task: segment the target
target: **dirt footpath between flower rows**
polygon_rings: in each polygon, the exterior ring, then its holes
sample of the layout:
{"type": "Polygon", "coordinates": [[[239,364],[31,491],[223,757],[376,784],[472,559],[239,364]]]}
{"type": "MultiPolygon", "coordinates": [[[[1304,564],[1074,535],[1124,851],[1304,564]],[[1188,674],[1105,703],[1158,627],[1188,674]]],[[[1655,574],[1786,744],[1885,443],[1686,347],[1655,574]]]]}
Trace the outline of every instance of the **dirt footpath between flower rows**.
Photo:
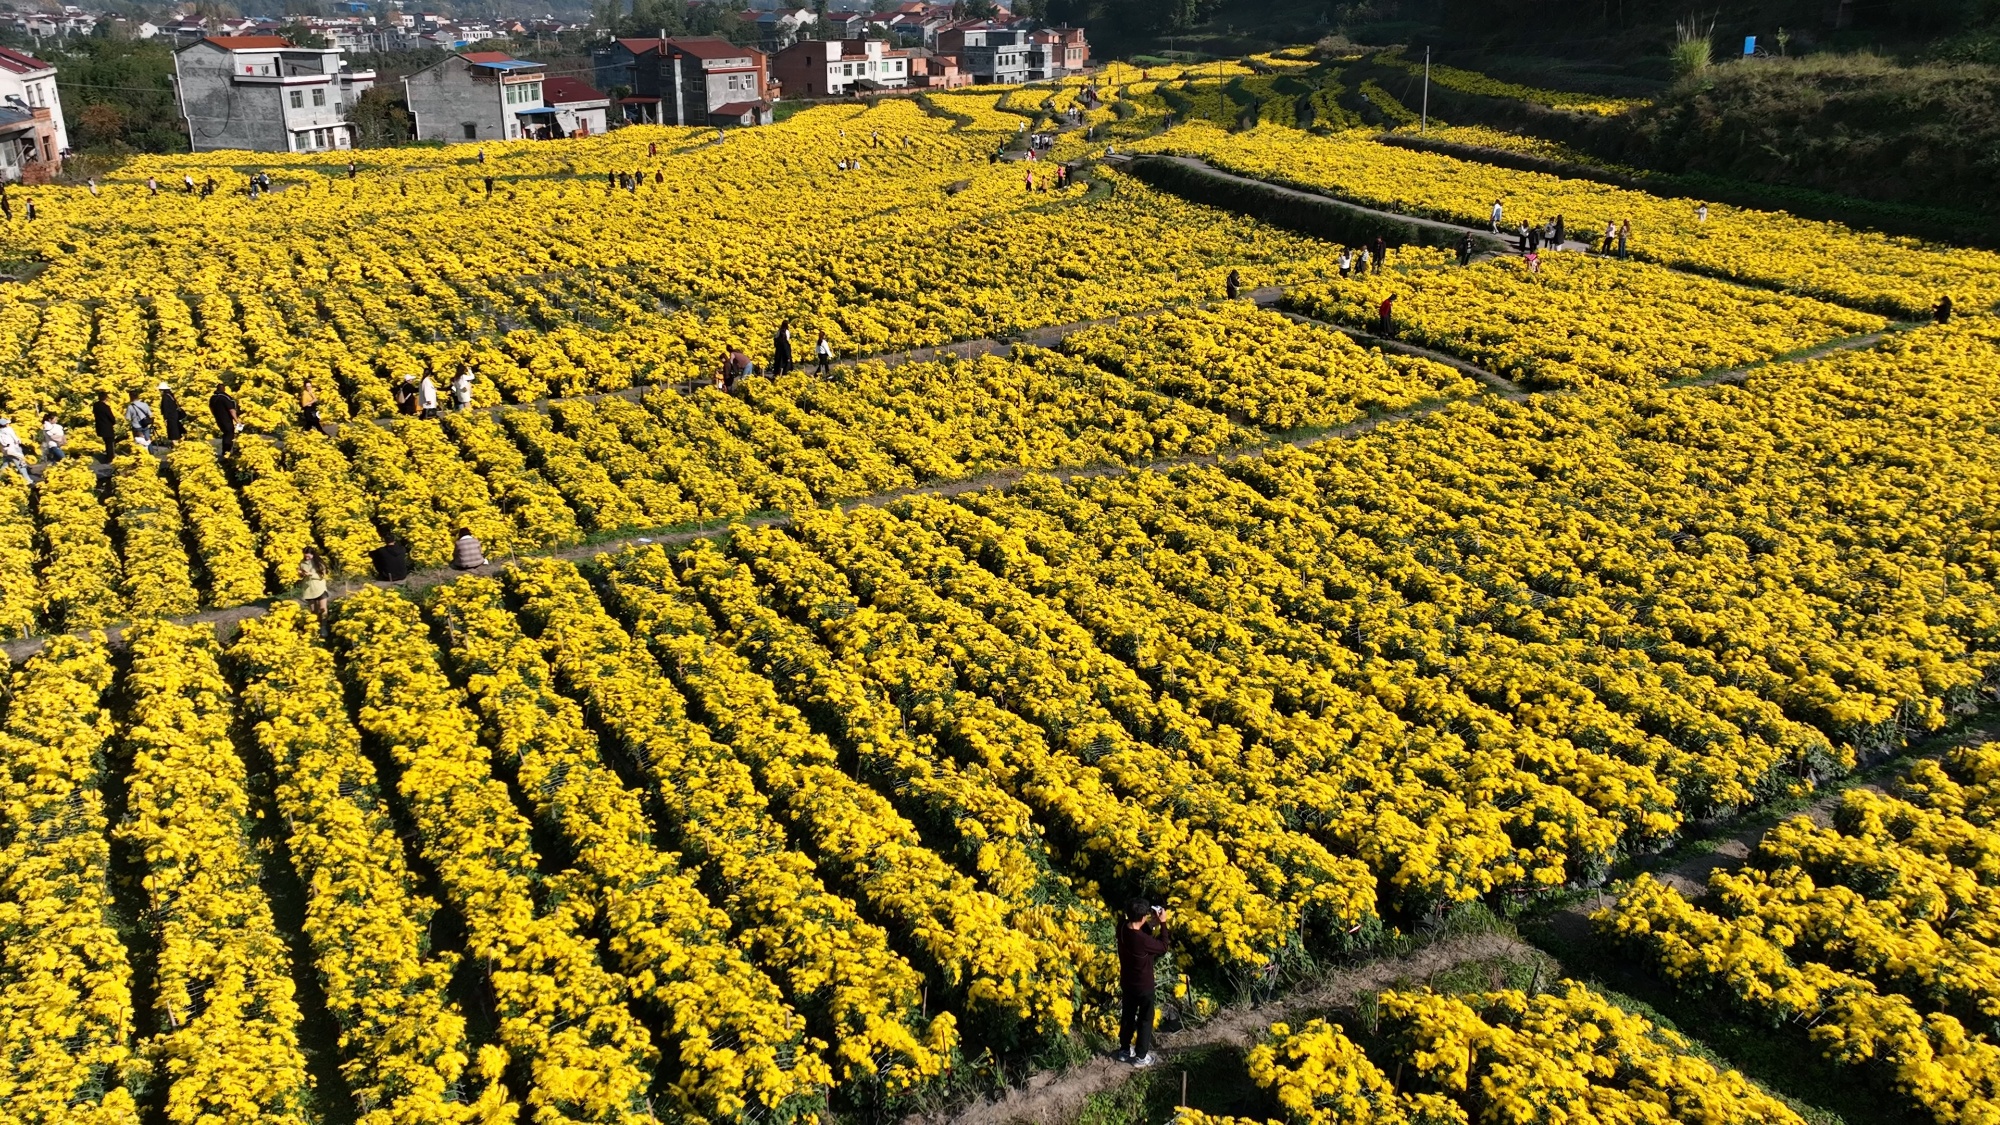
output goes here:
{"type": "MultiPolygon", "coordinates": [[[[1219,1044],[1247,1049],[1271,1023],[1305,1015],[1317,1015],[1405,982],[1421,983],[1438,974],[1467,963],[1536,955],[1532,946],[1505,934],[1486,933],[1442,940],[1401,957],[1380,959],[1331,974],[1317,983],[1269,1003],[1228,1007],[1196,1028],[1159,1035],[1155,1046],[1164,1066],[1170,1066],[1174,1055],[1219,1044]]],[[[1101,1057],[1059,1074],[1040,1074],[994,1098],[986,1099],[960,1110],[907,1116],[901,1125],[1062,1125],[1075,1119],[1090,1096],[1119,1088],[1136,1074],[1132,1067],[1107,1057],[1101,1057]]]]}

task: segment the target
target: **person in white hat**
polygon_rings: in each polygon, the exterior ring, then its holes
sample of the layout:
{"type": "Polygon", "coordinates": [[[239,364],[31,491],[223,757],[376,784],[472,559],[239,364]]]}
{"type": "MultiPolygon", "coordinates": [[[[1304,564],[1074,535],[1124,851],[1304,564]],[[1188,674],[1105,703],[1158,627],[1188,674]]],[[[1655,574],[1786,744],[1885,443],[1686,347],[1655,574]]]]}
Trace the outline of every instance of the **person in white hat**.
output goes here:
{"type": "Polygon", "coordinates": [[[10,417],[0,417],[0,459],[3,459],[19,473],[24,481],[32,488],[33,482],[19,437],[13,429],[10,417]]]}

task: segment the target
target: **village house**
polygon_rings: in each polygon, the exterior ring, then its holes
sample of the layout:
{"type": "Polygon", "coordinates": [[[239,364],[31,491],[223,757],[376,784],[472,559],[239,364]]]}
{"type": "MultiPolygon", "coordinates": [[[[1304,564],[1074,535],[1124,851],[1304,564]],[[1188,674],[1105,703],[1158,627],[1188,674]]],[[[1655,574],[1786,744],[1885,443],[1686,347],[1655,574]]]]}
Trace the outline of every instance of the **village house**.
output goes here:
{"type": "Polygon", "coordinates": [[[563,136],[590,136],[604,133],[609,127],[610,99],[608,95],[595,89],[580,79],[564,76],[547,78],[543,95],[545,104],[555,111],[557,124],[563,136]]]}
{"type": "Polygon", "coordinates": [[[961,67],[976,84],[1011,84],[1029,81],[1032,69],[1029,34],[1026,30],[1003,25],[997,21],[981,20],[949,27],[938,33],[937,51],[957,57],[961,67]]]}
{"type": "Polygon", "coordinates": [[[762,51],[710,37],[664,38],[622,38],[592,53],[598,89],[626,88],[631,93],[618,106],[628,122],[679,125],[767,124],[770,120],[767,57],[762,51]]]}
{"type": "Polygon", "coordinates": [[[0,181],[41,181],[58,174],[68,142],[53,65],[20,51],[0,46],[0,181]]]}
{"type": "Polygon", "coordinates": [[[241,149],[270,152],[304,152],[352,148],[352,128],[345,119],[344,109],[374,84],[374,71],[346,71],[338,49],[301,47],[280,36],[208,36],[175,52],[175,85],[193,152],[241,149]]]}
{"type": "Polygon", "coordinates": [[[552,128],[557,113],[543,101],[546,68],[542,63],[512,58],[503,52],[476,52],[454,55],[402,79],[417,140],[454,142],[512,140],[535,137],[552,128]]]}
{"type": "Polygon", "coordinates": [[[892,48],[882,40],[806,40],[781,51],[773,62],[773,75],[795,97],[816,98],[903,88],[910,84],[910,59],[905,51],[892,48]]]}

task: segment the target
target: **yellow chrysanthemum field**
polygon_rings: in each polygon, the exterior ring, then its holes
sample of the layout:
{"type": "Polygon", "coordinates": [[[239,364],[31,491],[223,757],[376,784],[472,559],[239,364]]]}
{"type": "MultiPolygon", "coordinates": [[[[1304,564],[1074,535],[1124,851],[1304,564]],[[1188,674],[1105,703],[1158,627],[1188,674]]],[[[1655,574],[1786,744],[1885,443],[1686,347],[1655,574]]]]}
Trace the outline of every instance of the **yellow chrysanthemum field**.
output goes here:
{"type": "MultiPolygon", "coordinates": [[[[1913,1121],[2000,1123],[2000,759],[1956,732],[1990,722],[2000,669],[2000,254],[1412,151],[1365,133],[1175,118],[1173,107],[1310,68],[1288,54],[1198,70],[1126,67],[1062,85],[820,106],[756,130],[621,129],[601,137],[354,154],[139,156],[89,190],[46,186],[0,230],[20,278],[0,283],[0,405],[24,451],[0,469],[0,632],[13,659],[0,700],[0,1123],[112,1125],[757,1125],[934,1115],[1108,1047],[1121,1013],[1117,930],[1133,900],[1167,907],[1173,944],[1157,976],[1161,1028],[1188,1034],[1233,1011],[1241,1105],[1173,1111],[1182,1122],[1794,1122],[1820,1119],[1812,1081],[1913,1121]],[[1443,965],[1466,918],[1502,930],[1568,911],[1577,925],[1531,981],[1374,972],[1362,998],[1325,1000],[1327,975],[1425,948],[1443,965]],[[1694,883],[1658,863],[1773,807],[1818,815],[1757,822],[1748,858],[1694,883]],[[1719,1058],[1688,1017],[1719,1021],[1805,1060],[1796,1073],[1719,1058]],[[1563,218],[1588,245],[1516,254],[1487,230],[1496,198],[1512,221],[1563,218]],[[1264,184],[1339,201],[1351,238],[1241,202],[1264,184]],[[1410,215],[1474,232],[1470,255],[1373,239],[1410,215]],[[121,411],[168,383],[186,432],[136,441],[121,411]],[[1665,1015],[1586,975],[1619,963],[1665,1015]],[[1224,179],[1148,176],[1162,155],[1203,161],[1224,179]],[[429,384],[436,416],[403,413],[401,388],[429,384]],[[233,397],[242,429],[223,441],[209,400],[233,397]],[[380,580],[385,545],[402,544],[410,577],[380,580]],[[1019,132],[1069,124],[1033,161],[1019,132]],[[1632,224],[1624,252],[1598,243],[1606,220],[1632,224]],[[213,177],[213,197],[145,188],[213,177]],[[67,428],[66,457],[44,446],[44,416],[67,428]],[[1878,784],[1821,797],[1871,767],[1878,784]]],[[[1519,88],[1455,70],[1449,80],[1495,97],[1519,88]]]]}

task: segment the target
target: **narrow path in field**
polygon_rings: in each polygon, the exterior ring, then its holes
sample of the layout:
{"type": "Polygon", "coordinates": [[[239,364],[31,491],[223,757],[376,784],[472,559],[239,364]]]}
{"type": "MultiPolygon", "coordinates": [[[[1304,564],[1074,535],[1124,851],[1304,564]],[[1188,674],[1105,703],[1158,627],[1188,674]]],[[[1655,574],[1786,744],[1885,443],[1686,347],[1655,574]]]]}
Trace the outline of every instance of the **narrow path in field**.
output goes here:
{"type": "MultiPolygon", "coordinates": [[[[1332,973],[1269,1003],[1230,1006],[1197,1027],[1156,1037],[1156,1051],[1168,1068],[1174,1055],[1199,1048],[1222,1045],[1249,1047],[1270,1023],[1351,1005],[1361,997],[1407,982],[1422,983],[1440,973],[1468,963],[1538,956],[1531,945],[1506,934],[1485,933],[1440,940],[1403,956],[1378,959],[1332,973]]],[[[1040,1074],[994,1098],[986,1098],[967,1107],[908,1116],[901,1125],[1054,1125],[1075,1120],[1089,1097],[1123,1086],[1135,1073],[1131,1066],[1100,1056],[1065,1072],[1040,1074]]]]}
{"type": "MultiPolygon", "coordinates": [[[[1233,184],[1274,192],[1284,197],[1322,205],[1331,205],[1370,218],[1407,224],[1441,233],[1470,234],[1482,248],[1472,260],[1518,255],[1513,234],[1504,231],[1496,234],[1487,228],[1401,213],[1365,204],[1324,189],[1302,187],[1275,180],[1260,179],[1221,169],[1200,158],[1168,153],[1146,153],[1111,160],[1168,161],[1233,184]]],[[[1753,291],[1781,293],[1882,316],[1881,310],[1853,301],[1799,292],[1778,283],[1723,275],[1684,264],[1655,260],[1635,254],[1626,260],[1643,262],[1676,273],[1753,291]]],[[[1560,248],[1565,252],[1594,254],[1591,243],[1567,238],[1560,248]]],[[[1207,205],[1232,210],[1226,203],[1211,203],[1207,205]]]]}
{"type": "MultiPolygon", "coordinates": [[[[1200,158],[1175,154],[1146,153],[1107,158],[1112,162],[1162,161],[1179,165],[1228,182],[1270,191],[1282,197],[1323,206],[1329,204],[1365,217],[1408,225],[1442,234],[1459,235],[1470,234],[1479,248],[1474,259],[1512,254],[1507,236],[1489,230],[1386,210],[1323,191],[1298,187],[1273,180],[1264,180],[1238,174],[1217,167],[1200,158]]],[[[1231,210],[1224,204],[1210,204],[1224,210],[1231,210]]],[[[1581,248],[1581,243],[1564,243],[1581,248]]]]}

